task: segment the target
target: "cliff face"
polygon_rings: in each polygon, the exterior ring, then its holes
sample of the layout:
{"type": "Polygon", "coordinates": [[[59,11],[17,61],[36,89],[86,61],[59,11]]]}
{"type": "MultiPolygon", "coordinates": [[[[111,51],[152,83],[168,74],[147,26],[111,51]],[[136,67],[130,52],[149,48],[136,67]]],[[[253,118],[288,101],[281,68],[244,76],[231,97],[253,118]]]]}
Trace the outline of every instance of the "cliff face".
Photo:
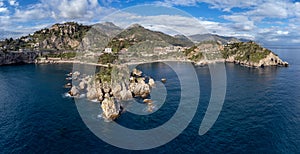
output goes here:
{"type": "Polygon", "coordinates": [[[59,51],[72,50],[76,50],[79,46],[86,33],[90,30],[91,26],[86,26],[71,22],[66,22],[68,23],[60,24],[56,24],[52,26],[49,28],[45,28],[34,33],[14,40],[15,39],[5,39],[4,41],[0,41],[0,50],[5,51],[3,52],[10,51],[19,51],[20,49],[27,50],[35,51],[39,50],[41,51],[45,50],[50,51],[48,50],[59,51]]]}
{"type": "Polygon", "coordinates": [[[68,22],[63,24],[55,24],[49,28],[45,28],[34,33],[17,39],[6,39],[0,42],[0,65],[14,64],[21,63],[33,63],[37,57],[39,52],[48,51],[52,51],[52,53],[61,53],[65,51],[76,51],[79,47],[86,33],[90,30],[91,26],[86,26],[82,25],[72,22],[68,22]]]}
{"type": "Polygon", "coordinates": [[[0,52],[0,65],[18,64],[23,63],[34,63],[36,58],[37,58],[38,54],[39,53],[33,52],[0,52]]]}
{"type": "Polygon", "coordinates": [[[91,26],[86,26],[80,25],[76,23],[69,22],[69,23],[60,24],[56,24],[51,27],[47,29],[43,29],[34,33],[32,36],[28,36],[20,39],[24,40],[22,41],[27,41],[27,43],[29,43],[31,47],[37,48],[43,50],[43,49],[62,50],[73,50],[77,49],[86,33],[90,30],[91,26]]]}

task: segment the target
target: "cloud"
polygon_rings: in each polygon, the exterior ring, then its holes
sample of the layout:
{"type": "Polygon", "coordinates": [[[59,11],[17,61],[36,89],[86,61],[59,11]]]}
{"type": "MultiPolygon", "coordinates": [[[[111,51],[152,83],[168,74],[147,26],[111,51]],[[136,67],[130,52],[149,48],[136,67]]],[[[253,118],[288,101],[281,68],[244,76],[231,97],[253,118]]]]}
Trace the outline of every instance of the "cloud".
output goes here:
{"type": "Polygon", "coordinates": [[[9,4],[12,6],[18,6],[20,4],[15,0],[8,0],[9,4]]]}
{"type": "MultiPolygon", "coordinates": [[[[48,2],[47,5],[51,6],[52,12],[53,17],[55,18],[74,19],[88,17],[90,18],[92,16],[89,11],[90,11],[89,8],[92,7],[90,3],[89,5],[89,1],[85,0],[75,0],[71,1],[67,0],[53,0],[55,1],[48,2]]],[[[94,3],[93,5],[95,5],[94,3]]]]}
{"type": "Polygon", "coordinates": [[[17,22],[26,22],[32,20],[36,20],[48,18],[49,16],[48,12],[46,12],[42,4],[37,4],[25,10],[15,9],[15,14],[14,12],[13,19],[17,22]]]}
{"type": "Polygon", "coordinates": [[[229,11],[233,8],[249,8],[257,6],[257,5],[263,1],[264,0],[253,0],[249,1],[231,0],[166,0],[162,2],[155,2],[163,5],[172,6],[194,6],[200,3],[206,3],[211,5],[211,8],[220,9],[224,11],[229,11]]]}
{"type": "Polygon", "coordinates": [[[232,21],[231,27],[233,27],[235,29],[243,31],[250,31],[257,27],[254,25],[254,21],[250,20],[248,16],[242,15],[230,15],[228,16],[223,16],[223,18],[229,21],[232,21]]]}
{"type": "MultiPolygon", "coordinates": [[[[226,36],[232,36],[240,38],[255,39],[255,36],[247,32],[241,31],[237,31],[234,27],[229,24],[206,20],[202,18],[195,18],[190,16],[186,16],[182,15],[179,11],[178,14],[169,14],[149,15],[143,15],[136,13],[132,13],[139,10],[138,8],[130,8],[128,13],[127,10],[115,13],[102,20],[112,22],[121,27],[126,28],[132,24],[136,23],[140,24],[145,27],[152,30],[159,31],[172,35],[181,34],[188,36],[196,34],[215,33],[226,36]]],[[[145,8],[142,9],[145,11],[150,11],[145,8]]]]}
{"type": "Polygon", "coordinates": [[[289,31],[284,31],[278,30],[277,33],[279,35],[288,35],[289,33],[289,31]]]}
{"type": "Polygon", "coordinates": [[[17,1],[13,0],[7,0],[7,4],[12,6],[8,8],[4,8],[5,3],[0,0],[0,13],[4,13],[6,14],[0,15],[0,22],[2,31],[26,31],[30,33],[40,28],[40,25],[51,25],[59,22],[74,21],[86,24],[94,23],[95,21],[111,12],[110,10],[114,10],[115,9],[101,7],[98,2],[98,0],[51,0],[53,1],[45,0],[40,0],[39,2],[25,6],[18,6],[17,1]]]}
{"type": "Polygon", "coordinates": [[[288,13],[288,7],[290,4],[284,2],[280,2],[272,1],[273,2],[264,3],[258,6],[254,9],[250,11],[245,13],[246,14],[250,16],[259,16],[265,18],[287,18],[289,14],[288,13]]]}
{"type": "Polygon", "coordinates": [[[276,1],[266,0],[238,1],[240,0],[167,0],[154,2],[157,4],[171,6],[196,6],[204,3],[208,4],[211,9],[216,9],[220,12],[226,12],[225,15],[209,19],[198,17],[193,17],[180,14],[167,14],[143,15],[152,11],[150,10],[129,11],[131,13],[124,11],[103,18],[107,15],[114,12],[119,9],[109,6],[114,2],[122,2],[118,0],[50,0],[39,0],[37,3],[26,6],[20,6],[16,0],[0,0],[0,30],[9,31],[26,32],[30,33],[41,28],[51,25],[56,22],[75,21],[86,24],[90,24],[102,20],[112,21],[118,25],[124,27],[128,26],[133,23],[139,23],[147,28],[158,31],[162,31],[172,35],[180,33],[187,35],[202,33],[215,33],[220,35],[231,36],[242,38],[254,39],[267,42],[280,42],[288,40],[292,42],[296,42],[297,38],[300,38],[300,2],[295,2],[288,0],[280,0],[276,1]],[[234,8],[240,8],[236,13],[234,8]]]}
{"type": "Polygon", "coordinates": [[[97,18],[102,15],[106,15],[102,13],[104,13],[106,8],[104,8],[99,5],[97,0],[54,0],[50,1],[46,0],[41,0],[40,3],[35,4],[21,9],[17,8],[15,9],[15,13],[11,16],[15,19],[20,22],[26,22],[32,20],[39,20],[43,19],[48,20],[62,21],[71,20],[80,21],[80,20],[84,21],[93,20],[93,18],[97,18]]]}
{"type": "MultiPolygon", "coordinates": [[[[133,24],[137,23],[143,25],[143,26],[152,30],[161,31],[172,35],[182,33],[180,34],[189,35],[199,33],[206,33],[208,32],[205,26],[198,20],[196,18],[178,15],[175,14],[171,15],[166,14],[154,15],[141,15],[137,13],[130,13],[125,11],[121,11],[110,15],[103,19],[101,20],[106,21],[110,21],[123,28],[126,28],[133,24]]],[[[131,8],[134,9],[138,9],[136,8],[131,8]]],[[[143,10],[146,11],[150,11],[148,10],[143,10]]]]}
{"type": "Polygon", "coordinates": [[[8,13],[9,12],[7,8],[5,7],[0,7],[0,13],[8,13]]]}

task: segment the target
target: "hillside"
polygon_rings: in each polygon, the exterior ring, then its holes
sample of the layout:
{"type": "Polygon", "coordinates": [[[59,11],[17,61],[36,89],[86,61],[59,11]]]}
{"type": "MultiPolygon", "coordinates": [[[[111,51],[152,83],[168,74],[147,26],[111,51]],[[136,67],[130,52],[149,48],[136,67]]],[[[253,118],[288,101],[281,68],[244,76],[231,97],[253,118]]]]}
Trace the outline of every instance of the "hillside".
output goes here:
{"type": "Polygon", "coordinates": [[[82,42],[79,48],[80,50],[91,51],[102,51],[108,44],[112,39],[114,37],[122,31],[123,30],[119,27],[110,22],[103,22],[105,23],[100,23],[92,25],[90,30],[87,32],[85,36],[82,40],[82,42]]]}
{"type": "MultiPolygon", "coordinates": [[[[90,52],[97,52],[100,56],[98,62],[103,64],[112,63],[115,59],[123,57],[123,61],[133,62],[138,59],[157,60],[184,60],[188,59],[198,64],[219,61],[233,62],[239,64],[253,67],[272,66],[287,66],[288,64],[284,62],[273,52],[253,42],[242,42],[233,37],[227,37],[209,34],[200,35],[200,34],[188,37],[181,35],[171,36],[157,31],[153,31],[145,28],[140,25],[135,24],[125,29],[119,27],[110,22],[101,23],[89,26],[71,22],[60,24],[56,24],[48,28],[41,29],[32,34],[16,39],[6,39],[0,42],[1,64],[8,64],[22,62],[26,63],[28,62],[32,63],[32,59],[36,58],[38,54],[42,52],[42,55],[46,54],[51,57],[68,59],[76,56],[76,52],[87,51],[87,55],[90,52]],[[111,48],[113,53],[108,53],[102,54],[105,48],[111,48]],[[194,42],[199,42],[195,44],[187,38],[192,38],[194,42]],[[35,51],[37,54],[30,54],[35,51]]],[[[93,57],[97,59],[99,57],[93,57]]]]}
{"type": "Polygon", "coordinates": [[[219,41],[223,43],[221,44],[227,44],[229,42],[241,42],[245,41],[245,39],[241,40],[238,39],[234,37],[230,37],[217,35],[213,34],[195,34],[197,35],[192,35],[188,37],[193,41],[197,43],[208,41],[219,41]]]}
{"type": "Polygon", "coordinates": [[[138,43],[150,41],[156,42],[160,42],[164,44],[165,44],[165,46],[169,45],[186,47],[187,46],[191,46],[194,44],[190,40],[186,40],[178,39],[169,35],[156,31],[152,31],[141,26],[142,25],[135,24],[131,26],[124,30],[115,37],[113,39],[109,44],[108,47],[111,47],[113,50],[113,52],[117,52],[121,50],[123,48],[129,48],[129,47],[138,43]]]}
{"type": "Polygon", "coordinates": [[[185,51],[186,56],[197,64],[204,64],[212,62],[224,61],[234,63],[245,66],[252,67],[278,66],[288,66],[288,63],[282,60],[274,53],[271,50],[264,48],[258,44],[252,41],[246,42],[240,42],[224,45],[219,41],[206,41],[199,43],[191,48],[190,48],[185,51]]]}
{"type": "Polygon", "coordinates": [[[89,31],[91,27],[82,25],[72,22],[66,22],[68,23],[60,24],[56,24],[52,26],[49,28],[45,28],[35,32],[34,33],[14,40],[12,39],[7,39],[4,41],[0,42],[0,49],[3,51],[17,51],[21,49],[25,50],[36,51],[42,51],[44,50],[49,51],[49,50],[53,51],[57,51],[74,50],[78,48],[82,39],[85,35],[87,31],[89,31]]]}
{"type": "Polygon", "coordinates": [[[288,64],[289,63],[285,62],[278,57],[278,55],[277,55],[270,50],[263,47],[252,41],[248,41],[250,42],[241,42],[237,43],[229,44],[221,51],[223,56],[226,60],[228,62],[233,62],[238,64],[243,65],[254,67],[275,66],[287,66],[288,64]]]}

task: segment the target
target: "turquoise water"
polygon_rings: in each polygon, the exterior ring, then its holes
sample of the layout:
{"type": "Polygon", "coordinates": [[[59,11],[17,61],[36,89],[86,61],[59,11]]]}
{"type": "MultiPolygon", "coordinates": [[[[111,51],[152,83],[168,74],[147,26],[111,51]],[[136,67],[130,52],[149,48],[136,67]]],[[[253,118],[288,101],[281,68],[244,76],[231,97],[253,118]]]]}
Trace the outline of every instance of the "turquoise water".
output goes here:
{"type": "MultiPolygon", "coordinates": [[[[227,90],[224,105],[220,115],[213,127],[203,136],[198,136],[198,130],[207,108],[211,90],[210,85],[210,76],[208,67],[196,67],[201,89],[200,101],[196,115],[185,131],[171,142],[158,148],[142,151],[146,153],[238,153],[246,152],[251,153],[300,153],[300,81],[300,53],[295,48],[288,51],[274,51],[291,64],[289,68],[272,68],[254,69],[242,67],[231,64],[226,64],[227,78],[227,90]]],[[[0,153],[134,153],[141,152],[121,149],[108,144],[97,138],[87,127],[81,119],[73,99],[64,96],[67,90],[62,87],[65,83],[66,73],[72,71],[72,65],[62,64],[64,65],[25,65],[0,67],[0,113],[1,117],[0,126],[0,153]]],[[[178,106],[180,89],[176,74],[166,65],[159,63],[138,66],[146,73],[157,79],[168,76],[167,88],[169,93],[165,104],[157,113],[147,116],[136,116],[126,111],[116,122],[129,128],[142,129],[148,129],[156,127],[162,124],[172,117],[178,106]]],[[[176,64],[184,70],[185,64],[176,64]]]]}

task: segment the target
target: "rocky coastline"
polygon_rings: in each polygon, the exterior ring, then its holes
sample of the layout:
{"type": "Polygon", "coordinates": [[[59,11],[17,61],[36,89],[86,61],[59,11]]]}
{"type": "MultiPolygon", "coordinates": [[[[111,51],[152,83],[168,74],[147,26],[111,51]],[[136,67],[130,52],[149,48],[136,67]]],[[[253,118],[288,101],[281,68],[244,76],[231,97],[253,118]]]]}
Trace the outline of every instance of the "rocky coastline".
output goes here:
{"type": "Polygon", "coordinates": [[[38,53],[30,51],[22,52],[16,52],[18,51],[12,52],[1,52],[0,50],[0,66],[3,65],[21,64],[28,64],[35,63],[36,58],[38,57],[38,53]]]}
{"type": "Polygon", "coordinates": [[[119,67],[118,76],[111,81],[105,81],[104,79],[100,79],[95,76],[85,75],[77,71],[68,75],[71,76],[71,79],[78,81],[78,84],[72,85],[70,87],[69,95],[75,98],[79,98],[83,94],[87,100],[100,102],[103,113],[103,117],[108,121],[112,121],[119,117],[124,109],[122,105],[122,101],[130,100],[138,97],[143,99],[145,104],[150,108],[153,108],[153,103],[149,96],[151,93],[151,89],[155,87],[155,83],[154,79],[150,77],[146,77],[140,70],[134,69],[129,74],[128,71],[120,70],[125,68],[119,67]],[[123,80],[119,79],[123,78],[123,80]]]}

